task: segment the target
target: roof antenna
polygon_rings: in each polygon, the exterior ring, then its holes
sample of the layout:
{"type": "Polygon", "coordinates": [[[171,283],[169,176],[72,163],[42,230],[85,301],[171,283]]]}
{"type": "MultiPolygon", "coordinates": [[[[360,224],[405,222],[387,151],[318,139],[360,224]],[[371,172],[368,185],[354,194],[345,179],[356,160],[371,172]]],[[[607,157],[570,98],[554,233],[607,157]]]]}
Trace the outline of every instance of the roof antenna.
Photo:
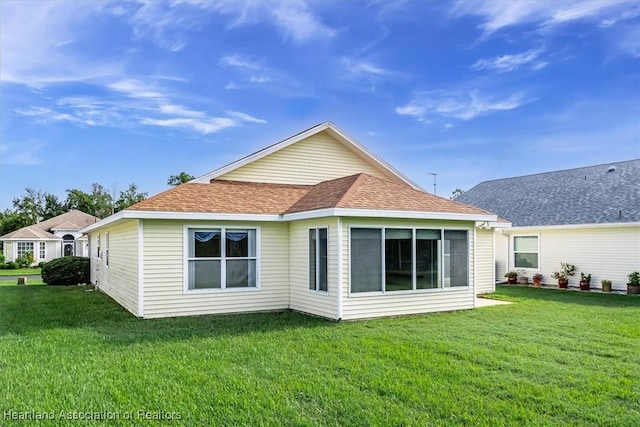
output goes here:
{"type": "Polygon", "coordinates": [[[434,189],[434,195],[437,195],[436,188],[437,190],[437,185],[436,178],[437,174],[433,172],[428,173],[428,174],[433,176],[434,178],[434,185],[433,183],[434,189]]]}

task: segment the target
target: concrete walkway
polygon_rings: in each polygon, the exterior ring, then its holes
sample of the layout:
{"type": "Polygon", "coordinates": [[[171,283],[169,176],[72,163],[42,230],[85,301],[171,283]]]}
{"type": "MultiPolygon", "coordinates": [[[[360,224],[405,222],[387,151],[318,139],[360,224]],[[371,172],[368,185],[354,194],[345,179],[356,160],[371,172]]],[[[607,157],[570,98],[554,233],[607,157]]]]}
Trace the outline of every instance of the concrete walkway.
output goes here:
{"type": "Polygon", "coordinates": [[[504,305],[513,304],[513,302],[503,301],[485,298],[480,298],[476,297],[475,302],[475,308],[482,307],[501,305],[504,305]]]}
{"type": "Polygon", "coordinates": [[[7,281],[12,280],[17,282],[18,277],[26,277],[28,282],[29,281],[34,280],[39,280],[41,279],[41,275],[37,274],[38,275],[18,275],[4,276],[0,276],[0,281],[7,281]]]}

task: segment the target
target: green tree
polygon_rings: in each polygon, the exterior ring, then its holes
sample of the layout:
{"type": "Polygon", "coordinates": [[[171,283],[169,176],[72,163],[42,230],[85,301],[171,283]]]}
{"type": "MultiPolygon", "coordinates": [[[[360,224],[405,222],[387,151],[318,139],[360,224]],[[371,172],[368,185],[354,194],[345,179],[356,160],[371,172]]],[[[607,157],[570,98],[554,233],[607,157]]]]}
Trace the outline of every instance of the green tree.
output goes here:
{"type": "Polygon", "coordinates": [[[147,197],[147,193],[139,193],[136,185],[131,183],[126,191],[120,192],[120,195],[118,199],[115,203],[115,212],[123,210],[133,205],[146,199],[147,197]]]}
{"type": "Polygon", "coordinates": [[[65,207],[67,210],[76,209],[95,216],[99,218],[104,218],[112,214],[114,209],[113,198],[108,192],[106,192],[103,186],[94,182],[91,187],[91,193],[86,193],[78,189],[73,189],[67,190],[67,198],[65,203],[65,207]]]}
{"type": "Polygon", "coordinates": [[[59,215],[65,211],[63,205],[55,195],[31,188],[26,188],[25,193],[21,198],[13,200],[13,205],[16,213],[23,215],[27,219],[28,225],[36,223],[59,215]]]}
{"type": "Polygon", "coordinates": [[[33,224],[28,216],[8,209],[0,213],[0,236],[4,235],[21,228],[33,224]]]}
{"type": "Polygon", "coordinates": [[[167,185],[172,186],[177,186],[183,183],[185,183],[194,179],[195,179],[195,177],[183,171],[176,175],[172,175],[168,178],[167,185]]]}

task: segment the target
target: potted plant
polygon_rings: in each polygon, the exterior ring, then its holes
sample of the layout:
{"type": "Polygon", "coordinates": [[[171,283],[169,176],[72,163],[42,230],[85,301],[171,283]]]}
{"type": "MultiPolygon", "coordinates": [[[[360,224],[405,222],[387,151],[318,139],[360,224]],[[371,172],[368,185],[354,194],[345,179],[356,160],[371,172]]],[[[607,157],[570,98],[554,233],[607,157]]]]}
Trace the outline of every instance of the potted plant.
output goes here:
{"type": "Polygon", "coordinates": [[[541,273],[537,273],[532,276],[533,287],[540,287],[542,282],[543,276],[541,273]]]}
{"type": "Polygon", "coordinates": [[[558,285],[560,289],[564,289],[568,288],[568,284],[569,282],[568,278],[574,275],[576,269],[575,265],[572,265],[567,263],[561,262],[561,267],[560,271],[553,272],[551,276],[558,281],[558,285]]]}
{"type": "Polygon", "coordinates": [[[505,273],[504,277],[508,278],[507,279],[507,283],[510,284],[516,284],[517,280],[518,272],[513,270],[506,273],[505,273]]]}
{"type": "Polygon", "coordinates": [[[605,292],[611,292],[612,286],[612,282],[611,280],[603,279],[602,281],[601,279],[602,291],[605,292]]]}
{"type": "Polygon", "coordinates": [[[627,293],[630,294],[640,294],[640,272],[636,271],[631,273],[628,276],[629,281],[627,284],[627,293]]]}
{"type": "Polygon", "coordinates": [[[520,284],[524,285],[528,285],[528,280],[529,280],[527,276],[525,276],[526,272],[524,269],[517,269],[516,271],[518,275],[518,279],[520,284]]]}
{"type": "Polygon", "coordinates": [[[581,276],[579,287],[580,285],[580,290],[589,290],[590,288],[591,274],[585,274],[584,272],[580,272],[581,276]]]}

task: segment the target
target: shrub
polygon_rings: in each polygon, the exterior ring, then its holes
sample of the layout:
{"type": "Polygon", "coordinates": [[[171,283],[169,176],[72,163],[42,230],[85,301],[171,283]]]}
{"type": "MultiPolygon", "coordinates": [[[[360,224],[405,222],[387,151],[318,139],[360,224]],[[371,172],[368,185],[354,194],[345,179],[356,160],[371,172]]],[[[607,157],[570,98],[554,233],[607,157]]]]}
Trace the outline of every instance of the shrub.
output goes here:
{"type": "Polygon", "coordinates": [[[47,263],[43,261],[38,264],[38,268],[43,268],[45,265],[47,263]]]}
{"type": "Polygon", "coordinates": [[[3,252],[1,250],[0,253],[0,265],[3,265],[4,264],[6,260],[3,252]]]}
{"type": "Polygon", "coordinates": [[[17,268],[23,268],[27,266],[27,261],[25,257],[24,256],[20,256],[15,259],[15,263],[17,266],[17,268]]]}
{"type": "Polygon", "coordinates": [[[19,268],[17,263],[15,262],[9,262],[5,264],[7,270],[8,269],[17,269],[19,268]]]}
{"type": "Polygon", "coordinates": [[[89,258],[74,256],[69,256],[55,259],[46,263],[42,270],[42,278],[44,283],[55,286],[66,285],[75,285],[85,283],[89,283],[90,279],[90,263],[89,258]]]}

